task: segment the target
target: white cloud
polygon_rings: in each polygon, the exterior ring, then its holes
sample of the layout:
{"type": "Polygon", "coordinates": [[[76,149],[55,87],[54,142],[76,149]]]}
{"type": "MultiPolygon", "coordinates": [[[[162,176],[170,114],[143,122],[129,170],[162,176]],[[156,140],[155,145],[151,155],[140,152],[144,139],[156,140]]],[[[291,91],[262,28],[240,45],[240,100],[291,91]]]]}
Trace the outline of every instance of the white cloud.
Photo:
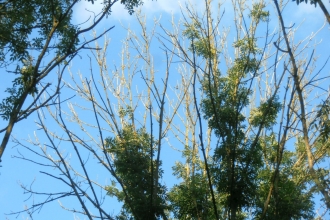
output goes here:
{"type": "MultiPolygon", "coordinates": [[[[205,9],[205,0],[143,0],[144,4],[140,8],[143,14],[147,15],[148,19],[150,18],[159,17],[159,15],[179,15],[180,17],[181,11],[180,6],[182,6],[184,12],[187,4],[189,9],[190,8],[189,4],[200,13],[203,13],[205,9]]],[[[309,3],[302,2],[297,6],[295,2],[291,0],[287,0],[289,1],[283,13],[286,23],[292,22],[298,24],[303,21],[307,25],[317,24],[318,25],[322,25],[325,18],[323,13],[319,6],[315,7],[309,3]]],[[[86,25],[90,24],[95,15],[101,12],[103,7],[103,0],[94,0],[94,4],[85,0],[79,2],[74,10],[74,23],[82,23],[87,21],[86,25]]],[[[131,21],[135,19],[135,15],[131,16],[120,2],[120,0],[114,4],[111,14],[108,19],[102,22],[103,24],[115,21],[131,21]]],[[[226,13],[224,19],[229,21],[233,15],[232,12],[233,8],[230,0],[221,0],[224,4],[221,9],[222,12],[225,8],[226,13]]],[[[217,5],[219,1],[213,0],[213,10],[217,10],[217,5]]],[[[330,4],[328,1],[324,1],[327,8],[330,8],[330,4]]],[[[247,5],[255,0],[247,0],[246,3],[247,5]]],[[[277,13],[272,6],[273,9],[271,13],[277,13]]],[[[102,23],[99,27],[103,27],[102,23]]]]}
{"type": "MultiPolygon", "coordinates": [[[[321,9],[317,4],[316,8],[315,6],[310,4],[309,1],[307,3],[303,2],[302,2],[298,5],[297,6],[295,2],[291,2],[292,6],[291,8],[295,11],[294,16],[295,18],[300,20],[304,19],[305,21],[309,21],[313,23],[322,23],[325,21],[325,17],[322,10],[321,9]]],[[[330,3],[327,1],[323,1],[327,9],[328,8],[329,10],[330,6],[330,3]]]]}
{"type": "MultiPolygon", "coordinates": [[[[149,12],[152,13],[159,13],[159,12],[163,13],[174,14],[179,13],[181,12],[180,7],[180,5],[184,7],[187,2],[188,4],[188,0],[160,0],[154,1],[156,0],[150,1],[152,0],[146,0],[143,6],[143,11],[147,13],[149,12]]],[[[202,0],[192,0],[190,1],[196,8],[200,8],[201,5],[204,5],[204,1],[202,0]]]]}
{"type": "MultiPolygon", "coordinates": [[[[144,14],[150,15],[169,14],[174,14],[181,13],[180,6],[181,4],[184,8],[188,0],[144,0],[144,4],[140,7],[144,14]]],[[[101,12],[103,7],[102,0],[94,0],[94,4],[85,0],[78,3],[74,11],[74,23],[81,23],[86,22],[89,18],[88,24],[94,16],[101,12]]],[[[124,7],[119,1],[115,3],[112,9],[112,12],[109,18],[115,20],[129,20],[135,17],[130,15],[124,7]]],[[[198,9],[203,9],[205,4],[203,0],[190,0],[191,4],[198,9]]]]}

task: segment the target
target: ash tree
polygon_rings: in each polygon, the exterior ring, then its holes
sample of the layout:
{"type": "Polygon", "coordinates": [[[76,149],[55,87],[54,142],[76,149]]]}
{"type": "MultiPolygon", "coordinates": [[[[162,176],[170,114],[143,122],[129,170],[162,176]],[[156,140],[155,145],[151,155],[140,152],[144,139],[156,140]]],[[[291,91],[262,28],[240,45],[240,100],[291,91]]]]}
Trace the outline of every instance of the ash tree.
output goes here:
{"type": "MultiPolygon", "coordinates": [[[[195,105],[197,121],[203,116],[208,123],[208,130],[214,132],[214,136],[206,136],[213,139],[214,147],[214,153],[210,155],[211,145],[205,150],[202,138],[199,143],[200,151],[209,155],[206,160],[204,156],[204,186],[197,185],[201,193],[198,197],[194,192],[197,187],[192,184],[199,172],[190,171],[187,178],[186,166],[193,167],[190,154],[199,154],[192,148],[189,155],[185,150],[186,165],[177,164],[173,172],[185,181],[176,185],[170,193],[175,215],[179,219],[243,219],[250,218],[252,212],[255,219],[290,219],[313,218],[313,193],[323,191],[316,181],[316,188],[311,187],[312,175],[307,175],[305,165],[299,166],[297,162],[299,157],[294,151],[287,150],[288,144],[288,134],[292,125],[301,122],[293,118],[297,112],[295,107],[298,100],[296,94],[297,90],[289,91],[287,86],[283,88],[284,94],[280,90],[280,84],[284,82],[285,71],[275,77],[274,87],[265,86],[266,95],[260,93],[260,99],[256,98],[256,87],[260,88],[258,83],[266,71],[261,69],[265,62],[270,62],[264,58],[268,53],[265,45],[269,44],[267,36],[263,47],[258,48],[260,39],[257,35],[259,26],[263,23],[268,24],[270,14],[265,8],[264,3],[260,2],[253,5],[249,13],[250,22],[248,26],[243,16],[235,19],[238,27],[244,23],[245,34],[232,43],[236,57],[228,59],[223,42],[227,39],[216,34],[218,26],[214,27],[217,23],[221,23],[220,19],[214,22],[210,16],[211,12],[206,6],[206,11],[203,15],[204,20],[192,11],[188,10],[190,23],[185,22],[182,34],[188,42],[189,46],[187,51],[180,40],[172,40],[179,51],[178,56],[190,66],[194,75],[200,78],[202,94],[201,103],[195,105]],[[225,56],[223,60],[229,63],[234,60],[225,72],[221,69],[220,56],[225,56]],[[204,198],[204,205],[201,209],[201,198],[204,198]],[[212,212],[208,211],[206,216],[202,214],[211,208],[212,212]],[[274,131],[280,126],[278,133],[274,131]],[[287,96],[291,97],[287,102],[287,96]],[[208,182],[212,184],[207,187],[208,182]],[[189,215],[186,210],[190,210],[189,215]]],[[[173,39],[180,39],[178,36],[169,32],[168,35],[173,39]]],[[[199,138],[206,133],[200,128],[199,138]]],[[[278,48],[275,42],[277,53],[285,51],[278,48]]],[[[275,64],[281,62],[276,55],[275,64]]],[[[192,83],[194,91],[196,90],[194,83],[192,83]]],[[[237,29],[238,36],[242,33],[237,29]]],[[[245,6],[238,4],[238,8],[245,6]]],[[[278,74],[276,67],[274,74],[278,74]]],[[[200,122],[199,127],[203,127],[200,122]]]]}

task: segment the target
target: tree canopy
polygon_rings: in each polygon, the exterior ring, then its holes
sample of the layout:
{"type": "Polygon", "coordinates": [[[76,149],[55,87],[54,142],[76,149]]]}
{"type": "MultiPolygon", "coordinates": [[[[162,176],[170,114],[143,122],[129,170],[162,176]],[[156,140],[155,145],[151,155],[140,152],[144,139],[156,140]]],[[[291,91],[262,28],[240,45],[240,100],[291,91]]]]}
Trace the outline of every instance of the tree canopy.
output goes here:
{"type": "MultiPolygon", "coordinates": [[[[316,33],[306,33],[304,23],[290,26],[290,16],[284,17],[287,5],[276,0],[253,2],[233,1],[231,7],[220,4],[217,10],[215,1],[205,0],[202,9],[192,4],[181,7],[180,20],[173,15],[171,22],[155,19],[151,26],[143,11],[138,10],[134,17],[132,28],[125,28],[127,35],[122,40],[118,59],[106,33],[114,27],[106,27],[104,31],[89,40],[80,36],[94,28],[105,17],[111,15],[111,7],[116,1],[104,1],[103,10],[86,29],[72,23],[72,15],[76,1],[54,1],[46,2],[42,10],[40,1],[22,2],[29,19],[23,19],[12,11],[20,1],[8,1],[1,4],[5,27],[13,28],[3,33],[3,45],[2,66],[16,65],[13,87],[7,89],[9,96],[0,104],[1,116],[9,125],[1,131],[10,136],[14,124],[28,117],[34,117],[36,126],[34,137],[24,140],[19,137],[12,137],[18,152],[14,156],[20,162],[30,162],[40,168],[40,175],[50,178],[53,183],[43,187],[20,185],[33,199],[24,210],[13,211],[9,214],[27,214],[32,218],[38,216],[38,212],[57,201],[64,210],[75,214],[77,218],[122,220],[167,219],[194,220],[225,219],[232,220],[255,219],[324,219],[330,207],[330,172],[327,162],[329,158],[330,106],[328,82],[328,52],[317,34],[327,31],[327,26],[320,23],[316,33]],[[80,72],[74,73],[69,63],[75,65],[74,58],[79,54],[84,60],[80,72]],[[50,86],[45,77],[58,67],[58,79],[55,86],[50,86]],[[223,13],[230,8],[231,12],[228,16],[223,13]],[[22,32],[24,26],[30,31],[22,32]]],[[[120,1],[131,14],[142,1],[120,1]]]]}

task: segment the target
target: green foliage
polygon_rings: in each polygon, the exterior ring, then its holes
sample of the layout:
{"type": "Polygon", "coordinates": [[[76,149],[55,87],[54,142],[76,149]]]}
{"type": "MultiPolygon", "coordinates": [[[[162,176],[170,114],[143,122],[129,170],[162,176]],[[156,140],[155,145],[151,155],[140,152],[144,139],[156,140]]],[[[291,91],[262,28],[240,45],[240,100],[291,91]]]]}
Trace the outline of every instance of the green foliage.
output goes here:
{"type": "Polygon", "coordinates": [[[268,21],[269,16],[269,12],[267,11],[262,10],[265,8],[265,4],[263,3],[256,3],[252,5],[254,6],[253,7],[250,13],[250,18],[251,16],[254,20],[258,22],[261,21],[265,22],[268,21]]]}
{"type": "Polygon", "coordinates": [[[183,32],[183,36],[184,36],[191,40],[198,39],[201,37],[200,34],[200,26],[201,24],[199,22],[195,20],[192,24],[184,23],[185,28],[183,32]]]}
{"type": "Polygon", "coordinates": [[[240,85],[235,85],[236,80],[232,74],[233,78],[228,77],[221,77],[217,79],[218,83],[217,82],[218,88],[211,87],[211,89],[208,89],[209,85],[206,79],[203,83],[203,90],[207,93],[207,98],[202,100],[202,109],[204,114],[204,118],[208,120],[209,125],[215,132],[219,137],[229,137],[235,134],[237,127],[238,134],[242,134],[240,130],[246,126],[241,123],[245,121],[245,117],[240,113],[239,109],[241,109],[249,103],[248,96],[250,92],[244,86],[240,85]],[[210,99],[212,95],[213,99],[210,99]]]}
{"type": "MultiPolygon", "coordinates": [[[[42,49],[44,43],[55,24],[54,21],[58,22],[55,33],[58,39],[56,43],[51,47],[57,49],[57,53],[60,54],[72,53],[79,42],[77,35],[79,28],[78,26],[71,23],[72,15],[71,5],[74,4],[74,0],[55,0],[51,1],[33,0],[28,1],[22,0],[7,0],[0,3],[0,14],[1,18],[0,29],[2,30],[0,36],[0,48],[8,48],[10,54],[11,60],[21,60],[27,57],[29,53],[29,49],[42,49]],[[31,39],[29,35],[33,32],[38,32],[38,37],[31,39]]],[[[134,11],[134,8],[142,4],[142,0],[121,0],[121,5],[122,3],[131,15],[134,11]]],[[[0,50],[0,63],[4,62],[6,50],[0,50]]],[[[105,6],[111,2],[105,1],[105,6]]],[[[50,52],[50,47],[46,49],[50,52]]]]}
{"type": "MultiPolygon", "coordinates": [[[[57,44],[51,46],[57,49],[57,53],[62,54],[67,53],[71,53],[74,49],[78,42],[78,39],[75,35],[77,31],[77,27],[75,25],[71,24],[72,12],[69,8],[74,1],[63,0],[49,1],[33,0],[31,1],[17,0],[6,1],[0,5],[0,13],[3,21],[0,24],[1,33],[0,48],[8,48],[11,60],[22,60],[29,56],[29,49],[42,49],[44,43],[54,25],[54,21],[58,21],[58,26],[56,29],[55,33],[58,38],[57,44]],[[38,37],[31,39],[29,35],[33,32],[38,32],[38,37]]],[[[1,50],[1,54],[4,59],[5,50],[1,50]]],[[[5,62],[3,58],[0,62],[5,62]]],[[[51,49],[47,48],[48,52],[51,49]]]]}
{"type": "Polygon", "coordinates": [[[213,58],[217,56],[218,52],[215,47],[214,48],[212,44],[210,44],[210,40],[206,37],[202,36],[200,31],[201,29],[201,24],[197,21],[195,21],[191,24],[186,23],[184,24],[185,28],[183,32],[183,36],[187,37],[191,42],[189,49],[190,51],[194,51],[198,56],[202,56],[204,59],[213,58]]]}
{"type": "Polygon", "coordinates": [[[247,73],[254,73],[258,70],[259,66],[259,61],[254,57],[262,52],[261,51],[257,46],[256,43],[256,39],[252,37],[245,37],[241,39],[240,39],[235,42],[233,46],[239,50],[239,56],[235,59],[233,67],[229,69],[228,74],[229,75],[235,80],[245,77],[247,73]]]}
{"type": "MultiPolygon", "coordinates": [[[[313,219],[313,210],[314,204],[313,204],[311,195],[305,192],[307,188],[303,185],[297,185],[290,177],[286,175],[281,173],[279,177],[279,181],[277,183],[277,188],[274,192],[274,196],[272,196],[268,209],[267,213],[264,219],[270,220],[279,219],[287,220],[296,219],[313,219]]],[[[260,178],[262,182],[259,186],[258,193],[259,194],[257,204],[259,208],[255,214],[258,216],[262,213],[264,202],[266,201],[269,190],[270,184],[269,180],[270,178],[270,173],[265,173],[267,174],[263,174],[264,179],[260,178]]]]}
{"type": "Polygon", "coordinates": [[[36,80],[39,75],[39,71],[35,66],[33,58],[30,54],[32,50],[49,52],[53,51],[59,56],[72,54],[75,50],[79,40],[76,34],[78,30],[77,26],[71,24],[72,10],[69,9],[73,1],[65,0],[46,1],[34,0],[30,1],[17,0],[5,1],[0,3],[0,14],[1,18],[0,29],[3,30],[0,34],[0,66],[6,66],[8,61],[4,58],[6,53],[9,57],[10,61],[17,61],[22,64],[18,66],[15,73],[20,75],[14,80],[11,88],[5,90],[9,93],[9,97],[2,100],[0,107],[1,117],[7,121],[11,115],[15,115],[17,112],[16,108],[20,102],[24,102],[25,99],[20,97],[26,92],[34,96],[38,93],[37,86],[38,81],[36,80]],[[54,40],[50,45],[45,46],[50,37],[54,40]],[[38,37],[31,38],[31,34],[38,34],[38,37]],[[52,28],[55,35],[50,35],[52,28]]]}
{"type": "Polygon", "coordinates": [[[252,126],[256,127],[261,126],[267,128],[267,129],[272,127],[276,122],[277,115],[280,109],[281,109],[281,105],[278,101],[278,97],[273,98],[269,98],[266,102],[262,103],[261,104],[258,108],[254,109],[251,110],[250,117],[249,121],[252,126]]]}
{"type": "MultiPolygon", "coordinates": [[[[295,155],[291,151],[284,150],[279,175],[275,183],[273,196],[271,198],[265,219],[281,219],[285,220],[296,219],[313,219],[313,212],[314,204],[312,200],[312,194],[307,191],[307,186],[306,173],[301,177],[302,169],[295,169],[293,163],[295,155]]],[[[277,162],[277,155],[278,144],[276,140],[276,135],[273,133],[268,136],[263,137],[260,141],[264,157],[264,163],[266,164],[262,170],[258,173],[259,184],[257,200],[257,208],[255,214],[256,216],[260,216],[263,210],[265,201],[266,201],[272,181],[274,181],[273,176],[274,172],[273,171],[277,162]]]]}
{"type": "MultiPolygon", "coordinates": [[[[218,144],[214,151],[213,159],[214,163],[211,170],[218,194],[225,197],[219,203],[227,210],[225,214],[230,219],[234,219],[243,218],[244,214],[242,210],[252,205],[258,193],[258,186],[259,182],[258,175],[263,166],[262,157],[262,152],[260,144],[254,141],[254,137],[247,137],[244,131],[246,124],[246,117],[242,114],[242,110],[248,106],[251,90],[245,87],[244,80],[248,73],[256,73],[259,68],[259,63],[256,58],[262,51],[257,47],[256,38],[252,35],[250,35],[236,41],[233,46],[237,49],[238,53],[233,65],[227,72],[227,75],[221,76],[219,72],[211,76],[206,74],[201,85],[206,96],[202,101],[202,110],[204,117],[208,122],[209,127],[213,130],[218,138],[218,144]]],[[[275,122],[280,105],[273,99],[261,104],[258,109],[252,112],[252,125],[257,126],[261,123],[266,127],[272,126],[275,122]]],[[[255,19],[264,19],[268,16],[267,12],[264,12],[255,6],[250,15],[255,19]]],[[[255,30],[256,26],[252,26],[251,29],[255,30]]],[[[257,25],[259,21],[255,21],[254,25],[257,25]]]]}
{"type": "Polygon", "coordinates": [[[218,193],[226,196],[224,200],[221,202],[224,207],[232,208],[238,211],[243,208],[253,205],[254,198],[257,193],[258,183],[258,173],[262,165],[261,154],[261,150],[259,145],[253,147],[250,142],[246,144],[240,143],[235,146],[235,144],[230,144],[230,141],[235,141],[227,139],[228,140],[215,149],[214,156],[215,163],[212,169],[212,173],[214,176],[214,180],[217,187],[218,193]]]}
{"type": "Polygon", "coordinates": [[[121,0],[121,4],[125,5],[125,8],[128,10],[129,14],[133,14],[134,12],[134,8],[139,6],[140,5],[144,3],[140,0],[121,0]]]}
{"type": "MultiPolygon", "coordinates": [[[[155,186],[154,185],[156,162],[153,158],[154,154],[151,154],[151,136],[142,128],[137,130],[136,131],[132,125],[127,125],[116,138],[107,138],[106,141],[107,150],[113,157],[113,163],[116,174],[121,181],[126,192],[126,194],[122,191],[116,188],[116,184],[113,182],[111,186],[107,186],[108,195],[117,197],[118,200],[125,202],[123,209],[122,215],[117,217],[121,219],[128,216],[134,217],[136,219],[155,219],[163,214],[166,208],[165,199],[165,194],[166,190],[165,186],[159,184],[155,186]],[[153,195],[155,187],[157,186],[157,195],[153,195]]],[[[159,178],[161,178],[163,172],[159,167],[159,178]]]]}
{"type": "Polygon", "coordinates": [[[313,124],[312,126],[316,127],[319,130],[320,134],[320,140],[322,143],[326,143],[328,141],[330,133],[330,100],[326,100],[322,105],[317,106],[318,108],[317,114],[316,116],[316,120],[313,124]]]}
{"type": "Polygon", "coordinates": [[[205,175],[203,162],[198,158],[196,154],[196,150],[191,149],[186,145],[183,154],[183,155],[186,160],[186,165],[178,161],[174,167],[173,166],[174,174],[177,178],[182,178],[184,181],[181,183],[174,186],[171,190],[168,195],[169,198],[171,211],[173,212],[175,218],[182,220],[187,219],[187,220],[194,219],[213,219],[215,218],[211,199],[209,195],[209,191],[206,174],[205,175]]]}
{"type": "Polygon", "coordinates": [[[23,59],[22,61],[24,65],[21,69],[20,71],[23,84],[24,90],[30,90],[28,91],[33,97],[37,92],[38,94],[38,91],[34,82],[33,81],[35,77],[35,66],[33,62],[33,58],[29,56],[27,60],[23,59]]]}
{"type": "Polygon", "coordinates": [[[188,220],[192,219],[214,219],[215,217],[213,212],[213,208],[211,199],[209,196],[209,191],[206,177],[201,174],[195,174],[194,176],[188,179],[183,183],[174,186],[171,190],[169,194],[169,199],[171,203],[171,209],[173,212],[176,219],[184,220],[184,219],[188,220]]]}
{"type": "Polygon", "coordinates": [[[237,40],[233,45],[234,47],[239,49],[240,51],[240,56],[243,57],[252,54],[257,54],[261,52],[261,50],[257,47],[257,43],[255,38],[248,37],[244,37],[244,38],[237,40]]]}
{"type": "MultiPolygon", "coordinates": [[[[296,1],[297,5],[301,4],[299,3],[305,2],[307,5],[308,1],[308,0],[293,0],[291,1],[296,1]]],[[[315,8],[317,4],[317,0],[310,0],[309,2],[311,3],[309,4],[314,4],[315,8]]]]}
{"type": "Polygon", "coordinates": [[[6,98],[1,101],[0,106],[1,117],[5,120],[9,120],[10,117],[15,107],[19,102],[19,96],[24,92],[24,88],[22,85],[23,83],[21,78],[18,78],[13,81],[13,88],[9,88],[4,91],[8,93],[9,93],[9,97],[6,98]]]}
{"type": "Polygon", "coordinates": [[[26,91],[33,96],[38,93],[38,90],[35,84],[34,82],[33,84],[35,69],[32,57],[29,57],[27,60],[23,58],[22,63],[24,64],[22,68],[18,70],[20,72],[20,76],[13,80],[13,86],[12,88],[8,88],[4,91],[8,93],[9,93],[9,97],[3,99],[0,105],[0,107],[1,117],[5,120],[9,120],[11,114],[13,114],[15,107],[19,104],[21,95],[26,91]]]}
{"type": "Polygon", "coordinates": [[[129,106],[126,108],[121,108],[120,106],[119,111],[119,117],[122,118],[126,117],[126,116],[130,119],[132,118],[133,112],[132,108],[129,106]]]}
{"type": "MultiPolygon", "coordinates": [[[[200,38],[198,41],[194,42],[194,48],[197,54],[198,55],[203,57],[204,58],[211,58],[211,59],[217,56],[217,50],[209,44],[209,39],[205,38],[200,38]]],[[[192,50],[191,48],[190,50],[192,50]]]]}

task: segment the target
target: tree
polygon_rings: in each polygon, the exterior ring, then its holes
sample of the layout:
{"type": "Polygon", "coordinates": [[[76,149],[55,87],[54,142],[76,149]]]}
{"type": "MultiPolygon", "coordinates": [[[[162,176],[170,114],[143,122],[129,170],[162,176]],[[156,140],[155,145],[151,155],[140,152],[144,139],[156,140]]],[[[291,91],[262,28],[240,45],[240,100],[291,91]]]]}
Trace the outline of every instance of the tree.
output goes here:
{"type": "MultiPolygon", "coordinates": [[[[218,179],[220,195],[225,195],[224,205],[219,208],[224,209],[224,218],[237,219],[247,215],[241,209],[249,209],[243,205],[250,205],[261,191],[255,191],[264,181],[259,173],[263,173],[260,155],[262,151],[261,144],[262,139],[268,137],[267,131],[273,130],[276,125],[276,119],[282,118],[280,131],[277,138],[282,141],[277,145],[274,170],[267,184],[269,192],[263,195],[264,205],[260,203],[255,205],[264,211],[255,214],[260,219],[268,218],[273,219],[292,219],[309,218],[313,205],[311,201],[311,192],[308,192],[309,179],[305,178],[303,182],[297,182],[294,174],[280,174],[282,168],[284,148],[288,140],[288,125],[297,124],[297,120],[293,120],[292,116],[298,113],[295,106],[298,100],[294,90],[286,108],[278,100],[279,88],[286,70],[279,76],[275,76],[275,82],[272,90],[265,89],[266,98],[263,98],[260,91],[260,106],[256,108],[251,107],[248,117],[242,114],[249,101],[249,97],[253,97],[252,88],[254,79],[262,77],[258,73],[263,61],[263,57],[266,52],[266,48],[257,49],[255,37],[256,27],[261,20],[267,21],[268,12],[262,10],[264,5],[260,3],[254,6],[250,13],[252,23],[243,38],[236,40],[233,45],[238,51],[233,63],[228,72],[222,78],[218,66],[219,55],[224,52],[212,49],[217,45],[221,45],[225,40],[215,43],[215,29],[210,22],[201,23],[199,17],[192,13],[190,19],[192,24],[184,25],[189,28],[184,32],[191,41],[190,50],[193,54],[191,58],[187,56],[188,52],[183,50],[180,41],[175,41],[176,46],[180,48],[183,60],[191,65],[193,69],[198,69],[203,73],[205,81],[202,81],[203,90],[207,98],[202,100],[203,111],[211,128],[219,138],[213,159],[217,161],[216,165],[214,183],[218,179]],[[274,196],[279,199],[278,195],[281,191],[282,204],[275,202],[274,206],[275,212],[268,210],[270,199],[274,196]],[[293,194],[289,194],[283,187],[279,190],[285,178],[293,194]],[[205,66],[196,65],[195,59],[198,55],[205,60],[205,66]],[[282,128],[284,115],[287,125],[282,128]],[[282,117],[277,116],[282,108],[282,117]],[[293,197],[284,199],[285,195],[290,195],[293,197]],[[296,206],[288,212],[286,208],[296,206]],[[243,87],[248,82],[249,87],[243,87]],[[294,206],[291,199],[295,200],[294,206]],[[258,53],[262,55],[260,60],[258,53]],[[248,118],[249,123],[244,122],[248,118]],[[249,137],[250,131],[253,135],[249,137]],[[298,204],[298,200],[303,202],[298,204]],[[287,114],[283,115],[286,110],[287,114]],[[197,39],[194,43],[193,39],[197,39]]],[[[239,28],[244,20],[246,29],[246,21],[242,18],[235,19],[239,28]]],[[[263,160],[264,166],[268,164],[266,154],[263,160]]],[[[285,52],[274,43],[278,52],[285,52]]],[[[324,184],[322,187],[318,187],[323,194],[324,184]]],[[[276,55],[275,66],[279,62],[276,55]]],[[[289,87],[284,87],[285,95],[289,87]]],[[[171,36],[172,39],[178,39],[178,36],[171,36]]],[[[316,177],[314,182],[319,186],[318,181],[316,177]]],[[[290,169],[290,165],[286,163],[286,168],[290,169]]],[[[266,86],[256,86],[262,89],[266,86]]],[[[241,31],[237,30],[238,37],[241,31]]],[[[238,8],[244,8],[241,4],[238,8]]],[[[306,87],[311,85],[307,82],[306,87]]],[[[286,104],[286,94],[284,98],[286,104]]],[[[267,46],[267,37],[265,44],[267,46]]],[[[289,159],[293,160],[294,156],[289,159]]],[[[275,75],[277,70],[275,67],[275,75]]],[[[327,199],[327,195],[323,196],[327,199]]]]}
{"type": "MultiPolygon", "coordinates": [[[[65,208],[88,218],[113,219],[261,219],[309,219],[322,217],[313,210],[315,205],[324,204],[328,210],[329,170],[321,161],[328,158],[329,116],[329,95],[322,81],[329,78],[323,73],[325,65],[316,70],[315,48],[309,37],[299,41],[294,38],[295,28],[285,26],[281,5],[274,1],[275,11],[264,2],[254,3],[250,9],[242,2],[233,2],[233,33],[221,26],[226,24],[220,5],[219,15],[211,9],[212,1],[205,0],[205,11],[200,12],[191,5],[182,10],[182,19],[180,23],[173,19],[171,28],[157,22],[149,29],[144,16],[137,14],[137,22],[140,26],[140,35],[128,28],[121,53],[120,66],[109,67],[106,61],[107,40],[101,50],[92,50],[90,79],[80,74],[60,83],[68,87],[65,94],[57,94],[57,101],[43,111],[38,111],[38,124],[47,141],[29,140],[33,146],[16,139],[18,145],[40,158],[37,163],[45,167],[44,174],[67,186],[67,191],[53,192],[40,192],[36,189],[25,187],[26,192],[36,195],[46,195],[45,200],[26,209],[31,212],[54,200],[75,196],[80,205],[65,208]],[[165,175],[169,175],[164,164],[171,160],[177,150],[183,159],[171,165],[177,181],[171,188],[166,185],[165,175]],[[120,212],[112,215],[103,201],[116,197],[122,208],[120,212]],[[155,48],[163,52],[164,64],[157,74],[155,48]],[[111,181],[105,183],[91,175],[96,170],[111,181]],[[63,102],[71,92],[76,93],[79,101],[69,100],[66,108],[63,102]],[[276,20],[280,27],[271,33],[269,27],[276,20]],[[50,119],[59,127],[53,131],[48,126],[50,119]],[[164,152],[169,145],[173,148],[170,156],[165,157],[164,152]],[[314,201],[312,197],[319,193],[323,196],[323,201],[314,201]],[[95,63],[99,71],[97,75],[93,68],[95,63]],[[93,117],[81,117],[85,113],[93,117]],[[32,148],[39,145],[39,150],[32,148]]],[[[27,154],[22,153],[16,157],[30,161],[27,154]]]]}
{"type": "MultiPolygon", "coordinates": [[[[92,24],[86,27],[82,27],[82,25],[75,25],[72,21],[73,8],[82,1],[77,0],[53,0],[45,2],[38,0],[29,1],[15,0],[0,1],[0,16],[1,20],[0,27],[2,30],[0,37],[0,67],[6,67],[11,66],[16,64],[14,71],[9,71],[15,74],[12,87],[5,89],[9,96],[0,102],[0,114],[3,120],[8,121],[7,126],[1,128],[0,132],[4,134],[0,148],[0,161],[6,147],[14,126],[18,122],[24,119],[40,108],[48,105],[50,101],[57,96],[60,90],[59,86],[64,71],[68,64],[81,50],[88,49],[87,45],[91,42],[99,38],[112,29],[113,25],[94,39],[82,39],[82,35],[96,27],[101,21],[111,13],[111,8],[118,1],[104,1],[104,5],[101,14],[94,18],[92,24]],[[58,82],[50,91],[51,83],[47,82],[46,77],[58,67],[58,82]],[[47,100],[40,102],[40,97],[48,92],[52,93],[47,100]],[[32,98],[28,97],[32,94],[32,98]]],[[[128,10],[131,15],[135,9],[133,8],[143,3],[139,0],[122,0],[121,2],[128,10]]]]}

